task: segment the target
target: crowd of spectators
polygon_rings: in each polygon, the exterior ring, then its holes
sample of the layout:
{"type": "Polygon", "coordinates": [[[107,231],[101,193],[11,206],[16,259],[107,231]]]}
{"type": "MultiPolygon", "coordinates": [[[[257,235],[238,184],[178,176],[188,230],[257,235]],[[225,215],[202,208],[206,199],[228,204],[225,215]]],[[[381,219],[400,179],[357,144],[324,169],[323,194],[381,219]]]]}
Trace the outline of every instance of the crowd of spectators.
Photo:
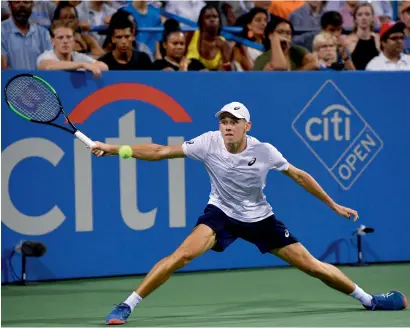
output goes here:
{"type": "Polygon", "coordinates": [[[329,70],[410,70],[410,1],[260,1],[144,1],[2,1],[2,44],[1,61],[2,69],[47,70],[87,70],[98,76],[106,70],[239,71],[329,70]],[[236,26],[241,31],[233,34],[241,38],[232,40],[222,33],[222,26],[236,26]],[[190,22],[197,23],[197,29],[184,30],[190,22]],[[147,32],[140,28],[161,28],[159,32],[147,32]],[[398,18],[394,21],[392,6],[397,6],[398,18]],[[160,8],[164,9],[168,14],[164,15],[160,8]],[[186,19],[179,22],[179,17],[186,19]]]}

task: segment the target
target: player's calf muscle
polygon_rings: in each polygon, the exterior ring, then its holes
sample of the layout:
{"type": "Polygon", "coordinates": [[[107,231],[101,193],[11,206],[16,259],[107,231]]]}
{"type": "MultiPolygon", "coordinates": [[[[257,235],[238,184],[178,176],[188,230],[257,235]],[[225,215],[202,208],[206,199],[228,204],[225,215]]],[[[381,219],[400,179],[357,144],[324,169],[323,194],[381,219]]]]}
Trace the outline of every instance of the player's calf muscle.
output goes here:
{"type": "Polygon", "coordinates": [[[174,252],[170,257],[175,267],[176,270],[185,266],[195,258],[198,256],[195,252],[189,249],[184,248],[180,248],[174,252]]]}

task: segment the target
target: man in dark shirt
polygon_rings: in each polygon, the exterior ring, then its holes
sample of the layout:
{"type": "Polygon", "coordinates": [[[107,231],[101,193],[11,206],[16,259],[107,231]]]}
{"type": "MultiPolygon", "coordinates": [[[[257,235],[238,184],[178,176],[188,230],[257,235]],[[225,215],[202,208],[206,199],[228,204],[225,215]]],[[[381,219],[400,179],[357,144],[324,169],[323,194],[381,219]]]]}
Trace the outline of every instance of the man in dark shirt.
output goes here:
{"type": "Polygon", "coordinates": [[[132,44],[134,39],[132,23],[128,20],[121,21],[118,21],[116,26],[113,27],[112,41],[114,48],[112,51],[102,56],[99,60],[107,64],[110,70],[149,70],[151,67],[151,60],[147,54],[133,49],[132,44]]]}

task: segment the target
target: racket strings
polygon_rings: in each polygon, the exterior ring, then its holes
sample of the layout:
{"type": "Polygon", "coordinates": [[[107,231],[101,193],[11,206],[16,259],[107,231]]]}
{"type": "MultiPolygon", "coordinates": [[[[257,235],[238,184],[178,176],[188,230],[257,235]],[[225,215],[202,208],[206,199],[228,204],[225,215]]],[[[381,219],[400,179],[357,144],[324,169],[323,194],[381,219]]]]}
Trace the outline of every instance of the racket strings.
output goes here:
{"type": "Polygon", "coordinates": [[[29,118],[37,121],[46,122],[50,121],[57,117],[60,111],[60,105],[54,93],[42,82],[32,77],[26,76],[21,76],[11,82],[6,91],[8,100],[12,107],[23,115],[29,118]]]}

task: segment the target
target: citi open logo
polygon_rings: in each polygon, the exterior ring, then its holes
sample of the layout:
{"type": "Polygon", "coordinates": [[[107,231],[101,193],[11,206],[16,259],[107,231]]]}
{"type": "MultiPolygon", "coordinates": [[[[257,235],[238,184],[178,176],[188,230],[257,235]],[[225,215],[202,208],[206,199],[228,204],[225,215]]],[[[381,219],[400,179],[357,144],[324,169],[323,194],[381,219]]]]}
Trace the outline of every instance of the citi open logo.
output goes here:
{"type": "Polygon", "coordinates": [[[383,147],[383,142],[341,91],[334,82],[329,80],[323,85],[293,121],[292,128],[295,132],[341,186],[344,190],[348,190],[357,180],[383,147]]]}

